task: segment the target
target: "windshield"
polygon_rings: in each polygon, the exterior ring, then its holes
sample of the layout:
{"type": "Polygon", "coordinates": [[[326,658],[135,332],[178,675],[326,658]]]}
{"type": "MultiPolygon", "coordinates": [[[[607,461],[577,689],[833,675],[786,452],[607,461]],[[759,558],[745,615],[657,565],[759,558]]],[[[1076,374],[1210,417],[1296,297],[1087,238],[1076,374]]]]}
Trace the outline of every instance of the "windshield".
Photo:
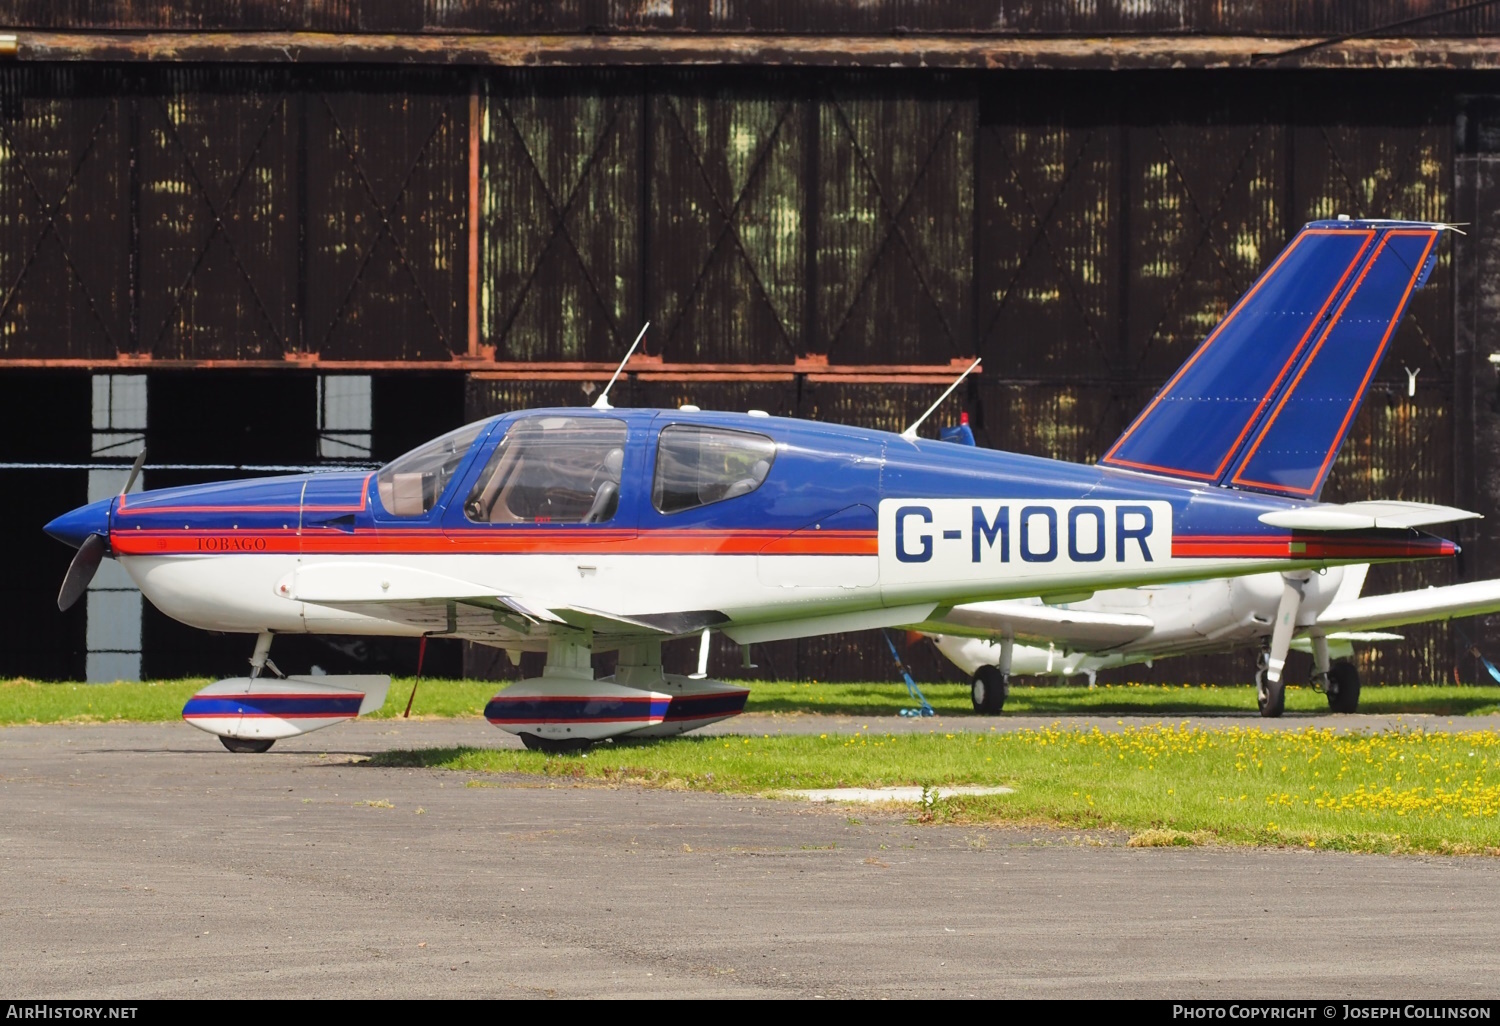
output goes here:
{"type": "Polygon", "coordinates": [[[395,516],[421,516],[431,511],[478,435],[488,426],[489,421],[480,421],[450,432],[409,452],[381,468],[377,475],[377,484],[380,501],[387,512],[395,516]]]}

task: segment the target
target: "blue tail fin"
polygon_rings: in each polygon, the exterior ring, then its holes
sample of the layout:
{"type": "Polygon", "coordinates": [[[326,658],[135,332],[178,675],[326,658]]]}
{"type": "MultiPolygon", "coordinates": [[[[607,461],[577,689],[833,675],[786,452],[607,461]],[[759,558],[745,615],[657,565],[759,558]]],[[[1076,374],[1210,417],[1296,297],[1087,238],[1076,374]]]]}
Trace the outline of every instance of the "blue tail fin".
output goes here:
{"type": "Polygon", "coordinates": [[[1435,260],[1435,245],[1444,225],[1414,222],[1342,220],[1307,224],[1106,453],[1103,464],[1211,483],[1301,497],[1317,496],[1412,293],[1424,284],[1435,260]]]}

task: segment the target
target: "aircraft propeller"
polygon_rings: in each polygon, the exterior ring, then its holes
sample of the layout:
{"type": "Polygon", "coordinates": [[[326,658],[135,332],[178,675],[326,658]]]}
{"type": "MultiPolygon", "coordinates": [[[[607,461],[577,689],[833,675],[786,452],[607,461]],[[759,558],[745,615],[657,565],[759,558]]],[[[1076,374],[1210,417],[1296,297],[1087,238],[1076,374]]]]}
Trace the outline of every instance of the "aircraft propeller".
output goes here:
{"type": "MultiPolygon", "coordinates": [[[[57,604],[60,611],[65,611],[72,607],[86,591],[98,568],[107,549],[107,542],[104,536],[97,534],[90,534],[79,547],[68,569],[58,595],[57,604]]],[[[120,495],[126,494],[136,481],[143,467],[146,454],[143,448],[134,462],[120,495]]]]}
{"type": "Polygon", "coordinates": [[[58,611],[65,611],[72,607],[85,592],[97,570],[106,550],[106,542],[102,535],[90,534],[78,549],[67,571],[57,599],[58,611]]]}

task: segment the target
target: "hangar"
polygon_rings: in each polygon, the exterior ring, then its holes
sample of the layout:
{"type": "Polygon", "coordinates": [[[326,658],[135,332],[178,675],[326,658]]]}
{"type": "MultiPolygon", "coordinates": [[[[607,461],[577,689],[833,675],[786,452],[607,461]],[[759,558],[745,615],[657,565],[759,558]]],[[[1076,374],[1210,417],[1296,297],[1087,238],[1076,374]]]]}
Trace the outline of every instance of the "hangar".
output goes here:
{"type": "MultiPolygon", "coordinates": [[[[1470,551],[1453,565],[1377,567],[1371,591],[1496,576],[1500,412],[1498,300],[1500,4],[1394,0],[1356,5],[1020,2],[914,5],[896,0],[580,0],[555,4],[111,0],[80,6],[1,1],[0,118],[0,471],[18,570],[3,582],[3,673],[55,680],[231,673],[243,665],[245,642],[186,629],[148,608],[122,575],[99,574],[86,601],[60,616],[51,600],[71,554],[39,533],[49,517],[116,489],[143,444],[151,487],[292,467],[376,463],[463,421],[518,407],[588,403],[645,320],[653,326],[616,393],[616,404],[749,408],[898,430],[978,354],[986,360],[943,415],[968,411],[982,445],[1092,461],[1303,221],[1345,213],[1469,223],[1413,304],[1325,493],[1336,502],[1377,495],[1463,506],[1490,518],[1458,533],[1470,551]]],[[[766,646],[765,668],[785,679],[869,679],[887,676],[884,648],[855,634],[766,646]]],[[[1430,681],[1473,670],[1458,635],[1431,625],[1408,631],[1409,643],[1364,654],[1376,679],[1430,681]]],[[[310,641],[283,661],[411,667],[414,649],[310,641]]],[[[497,652],[434,646],[428,672],[513,675],[497,652]]],[[[1237,663],[1204,659],[1163,665],[1156,679],[1232,679],[1237,663]]],[[[1474,625],[1483,648],[1500,632],[1474,625]]]]}

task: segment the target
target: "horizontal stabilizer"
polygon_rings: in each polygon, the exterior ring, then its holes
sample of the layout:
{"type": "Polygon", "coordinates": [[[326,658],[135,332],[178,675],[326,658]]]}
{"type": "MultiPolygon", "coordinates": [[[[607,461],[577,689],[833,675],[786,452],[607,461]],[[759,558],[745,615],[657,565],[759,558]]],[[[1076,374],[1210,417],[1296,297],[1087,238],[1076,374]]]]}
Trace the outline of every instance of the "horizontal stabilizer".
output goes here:
{"type": "Polygon", "coordinates": [[[1067,609],[1028,601],[993,601],[956,606],[941,616],[916,625],[914,629],[927,633],[990,639],[1009,635],[1019,642],[1044,646],[1052,644],[1068,648],[1098,651],[1120,646],[1143,637],[1153,629],[1154,621],[1145,615],[1095,612],[1067,609]]]}
{"type": "Polygon", "coordinates": [[[1481,514],[1447,506],[1401,501],[1369,501],[1341,504],[1323,504],[1262,514],[1258,519],[1267,525],[1295,530],[1316,531],[1364,530],[1373,528],[1404,529],[1482,518],[1481,514]]]}
{"type": "Polygon", "coordinates": [[[1500,612],[1500,579],[1482,581],[1361,598],[1350,602],[1335,602],[1321,613],[1312,628],[1303,630],[1304,634],[1318,633],[1323,634],[1378,631],[1384,628],[1500,612]]]}

